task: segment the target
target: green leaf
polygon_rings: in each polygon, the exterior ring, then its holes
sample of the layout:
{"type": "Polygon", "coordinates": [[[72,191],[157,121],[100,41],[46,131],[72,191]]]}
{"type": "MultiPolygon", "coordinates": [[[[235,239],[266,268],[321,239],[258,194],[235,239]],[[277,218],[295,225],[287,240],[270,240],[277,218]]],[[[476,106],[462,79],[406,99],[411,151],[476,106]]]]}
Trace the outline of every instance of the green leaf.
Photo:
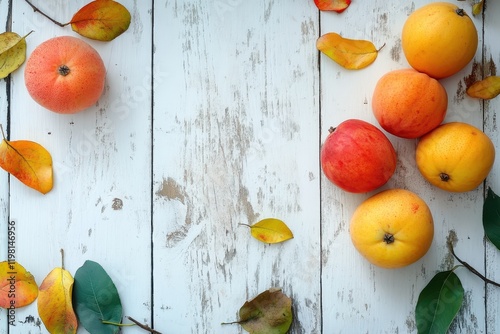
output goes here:
{"type": "Polygon", "coordinates": [[[459,310],[463,302],[464,290],[458,277],[452,270],[437,273],[420,293],[415,310],[416,323],[419,334],[423,334],[430,333],[434,334],[447,333],[449,327],[459,310]]]}
{"type": "Polygon", "coordinates": [[[87,260],[82,267],[77,270],[74,277],[73,298],[73,305],[79,321],[84,328],[91,334],[115,334],[120,331],[120,327],[115,324],[121,324],[122,316],[122,305],[116,288],[111,279],[101,265],[95,262],[87,260]],[[114,324],[103,324],[103,321],[114,323],[114,324]]]}
{"type": "Polygon", "coordinates": [[[495,194],[489,187],[488,192],[483,207],[483,226],[486,234],[489,240],[500,250],[500,197],[495,194]]]}

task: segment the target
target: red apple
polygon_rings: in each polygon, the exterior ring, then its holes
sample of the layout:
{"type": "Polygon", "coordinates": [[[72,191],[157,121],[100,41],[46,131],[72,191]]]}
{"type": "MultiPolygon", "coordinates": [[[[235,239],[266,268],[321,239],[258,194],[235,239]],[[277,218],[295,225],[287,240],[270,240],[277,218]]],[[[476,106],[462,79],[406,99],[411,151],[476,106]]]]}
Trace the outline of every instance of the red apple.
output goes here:
{"type": "Polygon", "coordinates": [[[343,122],[336,127],[330,129],[330,133],[322,146],[320,156],[322,169],[326,177],[337,186],[344,190],[354,193],[364,193],[377,189],[386,183],[395,172],[397,157],[393,145],[384,133],[373,125],[365,121],[355,119],[351,119],[343,122]]]}
{"type": "Polygon", "coordinates": [[[352,0],[314,0],[315,3],[318,9],[324,11],[334,11],[338,13],[342,13],[350,4],[352,0]]]}

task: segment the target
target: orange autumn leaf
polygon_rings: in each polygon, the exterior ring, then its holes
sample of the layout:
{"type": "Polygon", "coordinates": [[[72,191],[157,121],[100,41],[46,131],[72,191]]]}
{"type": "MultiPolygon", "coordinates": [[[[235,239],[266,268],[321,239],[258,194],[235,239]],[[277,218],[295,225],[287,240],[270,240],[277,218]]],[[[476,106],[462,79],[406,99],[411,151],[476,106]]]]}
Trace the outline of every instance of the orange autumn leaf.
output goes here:
{"type": "Polygon", "coordinates": [[[49,273],[40,286],[39,294],[37,303],[39,315],[49,333],[56,334],[71,334],[76,333],[78,326],[78,321],[72,305],[72,294],[74,279],[68,271],[62,268],[55,268],[49,273]]]}
{"type": "Polygon", "coordinates": [[[23,307],[32,303],[38,297],[38,287],[34,278],[22,265],[14,261],[5,261],[0,263],[0,307],[7,309],[14,309],[23,307]]]}
{"type": "Polygon", "coordinates": [[[466,92],[470,97],[484,99],[492,99],[500,94],[500,76],[488,76],[484,80],[478,81],[473,84],[468,88],[467,88],[466,92]]]}
{"type": "Polygon", "coordinates": [[[317,43],[317,49],[346,69],[351,69],[355,70],[364,68],[373,63],[376,59],[380,50],[376,48],[372,42],[365,40],[357,40],[344,38],[336,33],[328,33],[318,38],[317,43]]]}
{"type": "Polygon", "coordinates": [[[94,1],[81,8],[73,17],[70,22],[73,30],[81,35],[91,39],[103,41],[110,41],[117,37],[127,30],[131,21],[131,14],[124,6],[117,2],[112,0],[94,0],[94,1]]]}
{"type": "Polygon", "coordinates": [[[285,241],[293,238],[293,233],[284,222],[278,219],[274,218],[268,218],[260,221],[253,225],[249,226],[251,230],[251,235],[258,240],[267,243],[277,243],[285,241]]]}
{"type": "Polygon", "coordinates": [[[36,142],[23,140],[15,141],[8,141],[4,138],[0,145],[0,167],[14,176],[24,184],[44,194],[48,193],[53,188],[53,179],[52,158],[49,152],[42,146],[36,142]]]}
{"type": "Polygon", "coordinates": [[[342,13],[351,4],[351,0],[314,0],[315,4],[319,10],[326,11],[334,11],[338,13],[342,13]]]}

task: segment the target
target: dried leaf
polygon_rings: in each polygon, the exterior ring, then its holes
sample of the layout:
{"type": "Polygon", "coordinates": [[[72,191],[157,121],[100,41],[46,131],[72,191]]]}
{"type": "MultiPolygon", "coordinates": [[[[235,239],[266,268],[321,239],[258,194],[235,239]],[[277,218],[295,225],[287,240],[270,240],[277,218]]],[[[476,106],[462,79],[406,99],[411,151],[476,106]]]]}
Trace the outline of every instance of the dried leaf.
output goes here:
{"type": "Polygon", "coordinates": [[[23,140],[15,141],[8,141],[4,139],[0,144],[0,167],[14,176],[26,185],[44,194],[48,193],[53,188],[53,179],[52,158],[49,152],[42,146],[36,142],[23,140]]]}
{"type": "Polygon", "coordinates": [[[500,250],[500,197],[494,193],[492,189],[488,187],[488,193],[483,205],[483,212],[482,216],[484,231],[490,241],[500,250]]]}
{"type": "Polygon", "coordinates": [[[284,222],[278,219],[274,218],[268,218],[264,219],[253,225],[249,226],[251,230],[251,235],[258,240],[267,243],[277,243],[285,241],[293,238],[293,233],[284,222]]]}
{"type": "Polygon", "coordinates": [[[127,30],[131,21],[131,13],[121,4],[112,0],[95,0],[80,9],[73,17],[70,22],[73,30],[81,35],[91,39],[103,41],[110,41],[117,37],[127,30]]]}
{"type": "Polygon", "coordinates": [[[38,313],[48,332],[54,334],[72,334],[77,332],[78,322],[72,306],[72,294],[74,279],[68,271],[62,268],[55,268],[49,273],[40,286],[37,304],[38,308],[38,313]]]}
{"type": "Polygon", "coordinates": [[[315,3],[318,9],[324,11],[334,11],[338,13],[342,13],[351,3],[351,0],[314,0],[315,3]]]}
{"type": "Polygon", "coordinates": [[[7,32],[0,34],[0,79],[7,77],[11,73],[18,69],[24,62],[26,58],[26,41],[25,39],[31,32],[23,37],[19,36],[17,33],[11,32],[7,32]]]}
{"type": "Polygon", "coordinates": [[[376,59],[380,50],[375,48],[374,44],[372,42],[365,40],[357,40],[344,38],[336,33],[328,33],[318,38],[317,43],[317,49],[346,69],[351,69],[355,70],[364,68],[373,63],[376,59]]]}
{"type": "Polygon", "coordinates": [[[484,80],[478,81],[473,84],[468,88],[467,88],[466,92],[470,97],[484,99],[491,99],[495,97],[500,94],[500,76],[488,76],[484,80]]]}
{"type": "Polygon", "coordinates": [[[122,317],[122,305],[116,287],[111,279],[101,265],[95,262],[87,260],[76,272],[74,277],[75,281],[73,300],[76,313],[81,324],[90,334],[116,334],[120,332],[120,327],[113,324],[120,324],[122,317]]]}
{"type": "Polygon", "coordinates": [[[5,261],[0,263],[0,307],[7,309],[14,309],[23,307],[32,303],[38,297],[38,287],[34,278],[22,265],[14,261],[5,261]]]}
{"type": "Polygon", "coordinates": [[[473,15],[480,15],[482,13],[484,5],[484,0],[480,0],[480,1],[472,5],[472,11],[473,15]]]}
{"type": "Polygon", "coordinates": [[[248,301],[240,308],[239,313],[240,320],[238,322],[245,330],[252,334],[283,334],[287,333],[293,320],[293,316],[291,307],[292,303],[291,299],[281,292],[281,289],[270,289],[260,294],[252,300],[248,301]]]}
{"type": "Polygon", "coordinates": [[[458,276],[452,271],[445,271],[437,273],[421,292],[416,305],[415,314],[418,333],[439,334],[446,334],[451,323],[458,312],[463,302],[464,290],[458,276]]]}

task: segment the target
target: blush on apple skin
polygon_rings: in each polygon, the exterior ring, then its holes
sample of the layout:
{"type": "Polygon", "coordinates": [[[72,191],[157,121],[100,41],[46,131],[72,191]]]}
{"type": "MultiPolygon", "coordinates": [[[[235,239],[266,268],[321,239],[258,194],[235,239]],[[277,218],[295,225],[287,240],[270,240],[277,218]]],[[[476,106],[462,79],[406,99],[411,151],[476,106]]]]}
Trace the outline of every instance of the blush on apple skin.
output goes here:
{"type": "Polygon", "coordinates": [[[348,8],[351,3],[351,0],[314,0],[315,3],[318,9],[324,11],[334,11],[338,13],[342,13],[344,10],[348,8]]]}
{"type": "Polygon", "coordinates": [[[354,193],[364,193],[372,191],[384,185],[392,176],[396,170],[397,156],[394,147],[385,134],[375,126],[365,121],[356,119],[349,119],[339,124],[336,128],[332,128],[321,149],[320,156],[322,169],[325,175],[333,184],[346,191],[354,193]]]}

